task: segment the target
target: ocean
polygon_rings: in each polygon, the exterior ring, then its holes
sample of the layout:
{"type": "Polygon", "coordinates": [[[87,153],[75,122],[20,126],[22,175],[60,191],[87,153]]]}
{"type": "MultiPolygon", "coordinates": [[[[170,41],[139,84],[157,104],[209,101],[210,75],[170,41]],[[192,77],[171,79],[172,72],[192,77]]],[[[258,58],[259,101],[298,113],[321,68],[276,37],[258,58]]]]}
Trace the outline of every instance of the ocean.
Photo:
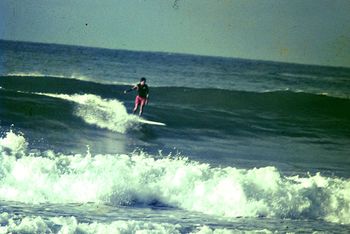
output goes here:
{"type": "Polygon", "coordinates": [[[169,53],[143,52],[36,43],[6,41],[0,42],[0,233],[302,233],[350,233],[350,68],[328,67],[169,53]],[[147,120],[162,122],[167,126],[142,124],[132,112],[136,93],[123,93],[142,78],[146,76],[150,91],[150,99],[143,116],[147,120]]]}

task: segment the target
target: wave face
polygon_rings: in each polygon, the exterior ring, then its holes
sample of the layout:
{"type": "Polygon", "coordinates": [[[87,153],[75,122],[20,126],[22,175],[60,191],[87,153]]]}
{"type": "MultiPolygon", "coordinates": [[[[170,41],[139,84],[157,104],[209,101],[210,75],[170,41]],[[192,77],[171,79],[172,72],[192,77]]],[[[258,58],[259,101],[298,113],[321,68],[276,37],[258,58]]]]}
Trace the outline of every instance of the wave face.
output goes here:
{"type": "Polygon", "coordinates": [[[85,155],[66,155],[56,154],[52,151],[29,153],[22,136],[9,131],[0,141],[1,158],[0,167],[1,178],[0,199],[34,204],[41,203],[82,203],[91,202],[130,206],[142,204],[161,204],[223,217],[266,217],[324,219],[328,221],[349,224],[350,217],[349,208],[350,201],[348,194],[350,187],[350,180],[325,177],[319,174],[302,177],[297,176],[289,177],[283,176],[274,166],[250,169],[241,169],[233,167],[218,168],[186,159],[169,157],[159,158],[147,154],[111,155],[96,155],[92,156],[89,152],[85,155]]]}
{"type": "MultiPolygon", "coordinates": [[[[304,131],[316,129],[337,135],[349,136],[350,100],[346,98],[339,98],[322,95],[288,91],[253,92],[213,89],[199,89],[176,87],[153,87],[151,101],[152,114],[161,117],[162,121],[182,127],[191,125],[193,127],[205,125],[209,128],[227,130],[231,132],[243,127],[251,127],[250,131],[264,131],[263,127],[268,132],[270,126],[272,131],[280,125],[286,126],[283,130],[286,134],[298,134],[292,127],[297,125],[304,131]],[[172,114],[167,116],[163,112],[169,112],[172,114]],[[207,118],[201,118],[204,114],[207,118]],[[243,125],[239,124],[244,121],[243,125]]],[[[42,95],[71,102],[80,106],[74,112],[76,116],[83,118],[85,122],[114,131],[123,132],[127,129],[127,122],[133,120],[133,116],[128,116],[126,107],[131,108],[133,97],[124,95],[122,91],[129,87],[122,85],[107,85],[84,81],[49,77],[20,77],[6,76],[1,78],[1,84],[3,92],[20,91],[24,98],[40,99],[34,95],[42,95]]],[[[7,106],[13,106],[10,99],[7,106]]],[[[19,95],[19,93],[12,93],[12,95],[19,95]]],[[[55,105],[59,108],[59,102],[55,105]]]]}
{"type": "MultiPolygon", "coordinates": [[[[18,128],[25,129],[30,139],[38,139],[41,130],[47,133],[45,139],[32,141],[39,149],[51,148],[56,151],[68,153],[73,151],[79,153],[89,145],[98,153],[119,153],[141,148],[153,154],[162,148],[166,152],[174,152],[174,148],[185,154],[215,165],[221,165],[223,161],[230,163],[234,157],[226,157],[233,153],[241,160],[233,162],[247,166],[248,160],[260,158],[267,162],[259,161],[259,166],[267,166],[269,161],[287,162],[302,168],[307,166],[308,170],[316,173],[320,168],[328,173],[335,173],[345,177],[348,171],[347,156],[349,152],[346,147],[350,138],[350,99],[306,93],[286,91],[252,92],[216,89],[199,89],[180,87],[152,87],[150,103],[146,108],[145,117],[152,120],[167,123],[167,128],[150,129],[139,124],[136,117],[130,114],[133,104],[134,95],[126,95],[122,92],[130,86],[122,85],[100,84],[94,82],[51,77],[2,76],[0,80],[0,92],[3,107],[0,111],[2,123],[8,126],[15,122],[18,128]],[[217,155],[217,160],[213,159],[212,155],[217,155]],[[295,143],[296,148],[288,146],[295,143]],[[312,163],[315,169],[309,169],[312,163]],[[300,160],[306,165],[299,165],[300,160]],[[329,160],[334,163],[330,167],[329,160]]],[[[257,166],[255,161],[251,166],[257,166]]]]}

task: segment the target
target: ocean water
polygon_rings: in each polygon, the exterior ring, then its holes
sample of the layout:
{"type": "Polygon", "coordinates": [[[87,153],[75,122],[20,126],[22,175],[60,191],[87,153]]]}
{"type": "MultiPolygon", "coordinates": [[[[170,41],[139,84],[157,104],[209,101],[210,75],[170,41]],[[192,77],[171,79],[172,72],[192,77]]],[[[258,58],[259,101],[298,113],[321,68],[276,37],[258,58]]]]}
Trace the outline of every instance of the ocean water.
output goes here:
{"type": "Polygon", "coordinates": [[[251,233],[301,233],[319,232],[348,233],[350,229],[350,68],[324,67],[238,59],[162,53],[140,52],[21,42],[0,41],[0,233],[251,233]],[[135,93],[123,94],[124,90],[137,83],[142,76],[146,76],[150,91],[150,102],[145,108],[144,119],[166,123],[165,127],[142,124],[131,114],[135,93]]]}

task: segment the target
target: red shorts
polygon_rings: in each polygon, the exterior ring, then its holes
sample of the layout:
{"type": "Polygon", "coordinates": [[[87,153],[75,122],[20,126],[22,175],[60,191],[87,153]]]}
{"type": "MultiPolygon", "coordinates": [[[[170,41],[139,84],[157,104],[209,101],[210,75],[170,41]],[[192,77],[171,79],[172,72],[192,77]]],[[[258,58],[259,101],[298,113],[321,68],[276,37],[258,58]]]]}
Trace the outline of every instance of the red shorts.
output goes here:
{"type": "Polygon", "coordinates": [[[140,105],[144,106],[146,103],[146,101],[147,99],[143,97],[137,96],[136,95],[135,104],[136,105],[140,105]]]}

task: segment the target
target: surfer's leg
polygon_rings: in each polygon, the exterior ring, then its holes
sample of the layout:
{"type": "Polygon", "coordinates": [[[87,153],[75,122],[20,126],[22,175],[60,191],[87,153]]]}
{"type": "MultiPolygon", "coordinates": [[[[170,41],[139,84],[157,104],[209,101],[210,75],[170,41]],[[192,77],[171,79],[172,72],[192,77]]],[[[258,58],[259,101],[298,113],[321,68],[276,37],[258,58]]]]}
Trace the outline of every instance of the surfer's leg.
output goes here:
{"type": "Polygon", "coordinates": [[[135,105],[133,110],[133,114],[135,114],[136,110],[137,111],[139,103],[139,100],[138,95],[135,100],[135,105]]]}
{"type": "Polygon", "coordinates": [[[143,113],[144,104],[141,104],[140,107],[139,115],[140,117],[143,113]]]}
{"type": "Polygon", "coordinates": [[[135,106],[133,110],[133,114],[135,114],[135,112],[136,112],[138,108],[138,104],[135,103],[135,106]]]}
{"type": "Polygon", "coordinates": [[[140,117],[143,113],[143,110],[146,103],[147,98],[146,100],[146,98],[141,98],[140,96],[140,108],[139,115],[140,117]]]}

